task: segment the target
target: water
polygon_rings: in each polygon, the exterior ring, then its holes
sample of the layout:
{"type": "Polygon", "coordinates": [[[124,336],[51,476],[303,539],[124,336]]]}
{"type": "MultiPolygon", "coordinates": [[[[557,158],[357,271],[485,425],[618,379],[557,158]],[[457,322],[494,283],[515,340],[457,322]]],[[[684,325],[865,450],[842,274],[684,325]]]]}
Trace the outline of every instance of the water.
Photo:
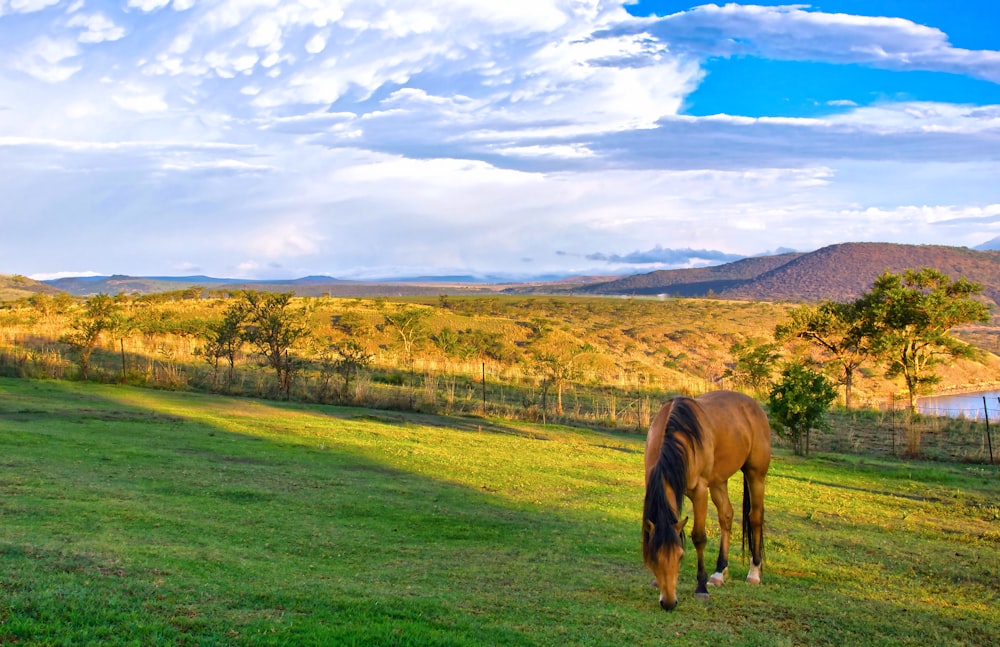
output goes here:
{"type": "Polygon", "coordinates": [[[1000,424],[1000,391],[988,391],[985,392],[938,396],[918,397],[916,405],[917,411],[924,414],[946,416],[954,418],[963,417],[972,420],[984,420],[984,395],[986,400],[986,408],[990,422],[1000,424]]]}

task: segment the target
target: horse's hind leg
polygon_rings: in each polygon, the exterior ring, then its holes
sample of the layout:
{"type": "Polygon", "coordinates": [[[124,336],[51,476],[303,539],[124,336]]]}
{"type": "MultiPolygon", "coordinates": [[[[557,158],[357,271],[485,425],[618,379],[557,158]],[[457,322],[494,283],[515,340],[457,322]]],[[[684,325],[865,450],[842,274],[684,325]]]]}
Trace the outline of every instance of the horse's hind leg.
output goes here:
{"type": "Polygon", "coordinates": [[[744,498],[744,514],[748,521],[743,522],[749,530],[747,539],[749,540],[752,559],[747,579],[748,583],[760,583],[763,561],[763,535],[765,475],[751,473],[746,475],[744,486],[749,492],[749,502],[744,498]]]}
{"type": "Polygon", "coordinates": [[[720,484],[710,488],[712,500],[717,510],[720,529],[720,547],[715,571],[708,580],[708,586],[720,586],[724,584],[728,571],[728,556],[732,526],[733,514],[733,509],[728,492],[728,482],[724,481],[720,484]]]}

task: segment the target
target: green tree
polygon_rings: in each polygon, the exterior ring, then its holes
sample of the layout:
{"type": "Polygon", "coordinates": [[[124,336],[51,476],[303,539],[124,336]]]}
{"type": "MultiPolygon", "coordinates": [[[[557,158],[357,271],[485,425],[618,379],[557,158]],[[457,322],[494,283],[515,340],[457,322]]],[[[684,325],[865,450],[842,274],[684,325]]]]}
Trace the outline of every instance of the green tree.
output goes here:
{"type": "Polygon", "coordinates": [[[246,313],[241,302],[236,302],[227,307],[222,320],[209,323],[204,332],[206,343],[199,351],[212,368],[213,374],[213,382],[217,381],[218,368],[220,359],[225,358],[228,364],[227,379],[227,386],[231,386],[235,379],[235,364],[237,355],[244,345],[242,330],[246,313]]]}
{"type": "Polygon", "coordinates": [[[347,399],[349,391],[351,380],[361,371],[370,366],[373,360],[373,355],[367,352],[363,345],[354,339],[349,339],[339,343],[332,344],[331,348],[336,354],[336,358],[333,362],[333,370],[343,379],[343,384],[341,397],[347,399]]]}
{"type": "Polygon", "coordinates": [[[808,456],[811,429],[821,429],[825,424],[824,415],[836,397],[836,389],[825,376],[800,361],[794,361],[786,364],[782,370],[779,379],[773,386],[769,394],[769,417],[771,426],[779,436],[791,442],[795,454],[808,456]]]}
{"type": "Polygon", "coordinates": [[[442,352],[447,357],[453,357],[458,353],[460,340],[459,335],[451,327],[443,327],[438,333],[431,335],[430,339],[442,352]]]}
{"type": "Polygon", "coordinates": [[[426,321],[432,313],[430,309],[413,306],[408,306],[394,312],[383,314],[385,322],[396,334],[403,349],[407,362],[412,361],[413,351],[427,336],[426,321]]]}
{"type": "Polygon", "coordinates": [[[293,295],[289,293],[267,293],[248,291],[242,294],[237,305],[242,315],[242,328],[241,337],[254,347],[270,367],[275,370],[279,391],[285,398],[289,400],[292,378],[296,365],[290,351],[299,340],[304,340],[310,333],[307,307],[292,308],[291,304],[293,295]]]}
{"type": "Polygon", "coordinates": [[[933,268],[924,268],[918,271],[907,270],[901,275],[886,272],[877,278],[871,289],[857,301],[865,332],[872,346],[873,352],[885,365],[887,378],[903,377],[908,392],[910,413],[915,412],[916,396],[939,381],[934,368],[948,358],[976,358],[977,350],[950,335],[950,331],[957,326],[973,322],[987,322],[989,315],[988,306],[975,298],[984,291],[981,285],[963,278],[953,281],[945,274],[933,268]]]}
{"type": "Polygon", "coordinates": [[[845,407],[850,409],[855,373],[872,354],[865,331],[864,322],[858,302],[839,302],[825,301],[815,306],[803,305],[791,311],[789,321],[775,326],[775,340],[782,341],[793,338],[805,340],[820,348],[823,352],[839,369],[838,381],[845,388],[845,407]]]}
{"type": "Polygon", "coordinates": [[[565,353],[554,353],[533,349],[531,353],[530,370],[541,378],[543,423],[545,421],[547,406],[547,395],[553,386],[556,390],[556,415],[564,414],[563,401],[563,394],[565,387],[579,377],[579,368],[574,361],[575,357],[565,353]]]}
{"type": "Polygon", "coordinates": [[[60,341],[69,345],[77,351],[82,380],[89,380],[90,359],[104,332],[113,328],[115,319],[119,314],[120,307],[111,296],[104,294],[99,294],[85,300],[83,313],[75,318],[70,326],[70,331],[61,337],[60,341]]]}
{"type": "Polygon", "coordinates": [[[756,339],[748,339],[742,342],[735,342],[730,349],[735,364],[724,372],[723,377],[729,378],[742,387],[750,389],[753,393],[761,393],[770,381],[774,366],[779,357],[776,344],[766,343],[756,339]]]}

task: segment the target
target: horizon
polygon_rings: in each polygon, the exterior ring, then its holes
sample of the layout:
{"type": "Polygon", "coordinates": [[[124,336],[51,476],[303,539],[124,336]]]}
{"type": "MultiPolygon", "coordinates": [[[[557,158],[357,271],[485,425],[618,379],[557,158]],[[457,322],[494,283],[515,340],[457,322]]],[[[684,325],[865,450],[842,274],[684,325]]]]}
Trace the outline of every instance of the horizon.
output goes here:
{"type": "Polygon", "coordinates": [[[5,172],[5,205],[0,210],[0,272],[39,276],[219,276],[248,281],[324,275],[352,282],[392,276],[607,276],[716,265],[786,249],[814,250],[844,241],[983,247],[1000,237],[1000,34],[1000,5],[987,1],[826,0],[809,3],[517,0],[502,5],[474,0],[443,0],[432,14],[414,0],[391,0],[386,6],[354,0],[329,5],[290,0],[255,5],[233,0],[0,0],[0,166],[5,172]]]}
{"type": "MultiPolygon", "coordinates": [[[[617,274],[556,274],[525,276],[518,276],[500,273],[492,274],[438,275],[408,276],[404,275],[349,279],[328,275],[287,276],[262,279],[252,279],[236,277],[200,275],[137,275],[116,273],[110,274],[82,273],[61,273],[50,275],[33,275],[26,278],[41,282],[53,282],[65,279],[89,279],[100,280],[117,278],[174,281],[184,279],[202,279],[222,283],[276,283],[304,281],[310,279],[326,279],[341,283],[370,283],[374,284],[411,283],[446,283],[494,285],[540,282],[557,282],[575,278],[592,278],[613,279],[651,273],[657,269],[617,274]]],[[[868,244],[901,245],[902,244],[871,241],[848,241],[825,246],[815,250],[803,251],[782,249],[770,254],[763,254],[703,265],[692,268],[664,268],[669,269],[693,269],[722,266],[749,259],[788,254],[807,255],[832,247],[868,244]]],[[[973,251],[991,251],[1000,252],[1000,245],[971,247],[923,244],[914,246],[929,247],[951,247],[973,251]]],[[[987,241],[995,244],[999,241],[987,241]]]]}

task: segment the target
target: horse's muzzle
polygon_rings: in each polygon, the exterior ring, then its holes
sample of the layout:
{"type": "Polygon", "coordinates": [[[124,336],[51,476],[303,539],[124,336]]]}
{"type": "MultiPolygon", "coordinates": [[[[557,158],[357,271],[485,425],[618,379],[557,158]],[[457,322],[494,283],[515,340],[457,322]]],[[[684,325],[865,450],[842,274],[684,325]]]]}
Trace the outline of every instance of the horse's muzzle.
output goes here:
{"type": "Polygon", "coordinates": [[[678,602],[676,598],[671,602],[666,601],[668,600],[661,599],[660,604],[661,608],[666,611],[671,611],[677,606],[678,602]]]}

